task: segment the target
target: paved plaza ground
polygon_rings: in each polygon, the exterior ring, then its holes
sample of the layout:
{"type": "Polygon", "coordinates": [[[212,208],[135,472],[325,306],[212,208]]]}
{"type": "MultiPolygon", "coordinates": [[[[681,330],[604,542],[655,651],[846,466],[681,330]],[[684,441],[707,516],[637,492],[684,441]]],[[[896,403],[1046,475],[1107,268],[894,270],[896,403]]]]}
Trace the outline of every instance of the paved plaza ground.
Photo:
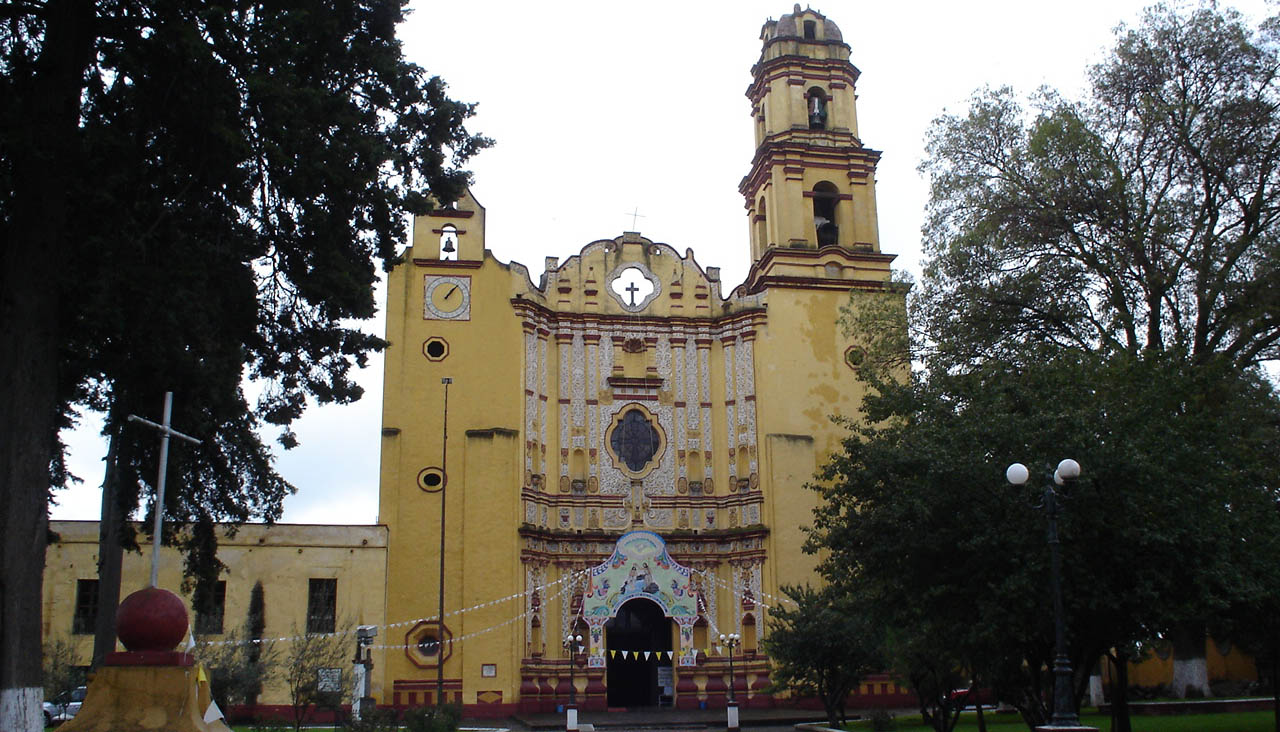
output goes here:
{"type": "MultiPolygon", "coordinates": [[[[598,730],[606,729],[610,732],[677,730],[696,732],[700,730],[724,730],[726,723],[725,709],[685,710],[654,708],[621,712],[579,711],[579,724],[593,724],[598,730]]],[[[789,709],[739,709],[739,725],[754,732],[794,732],[796,723],[825,723],[825,715],[820,711],[789,709]]],[[[518,715],[499,724],[492,721],[485,723],[477,721],[476,726],[496,727],[507,726],[539,731],[564,730],[565,717],[562,713],[518,715]]]]}

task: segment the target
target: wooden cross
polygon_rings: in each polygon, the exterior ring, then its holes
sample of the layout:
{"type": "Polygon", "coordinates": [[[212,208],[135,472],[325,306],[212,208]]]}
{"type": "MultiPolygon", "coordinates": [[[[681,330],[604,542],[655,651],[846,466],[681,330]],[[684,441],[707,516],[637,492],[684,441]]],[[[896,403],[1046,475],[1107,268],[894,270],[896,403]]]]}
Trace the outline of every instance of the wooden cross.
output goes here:
{"type": "Polygon", "coordinates": [[[158,587],[158,569],[167,467],[169,442],[171,436],[177,437],[196,445],[202,444],[199,440],[171,428],[170,424],[173,392],[165,392],[162,423],[156,423],[132,414],[128,415],[128,421],[140,423],[161,431],[161,440],[156,499],[154,513],[152,558],[150,580],[150,587],[158,587]]]}

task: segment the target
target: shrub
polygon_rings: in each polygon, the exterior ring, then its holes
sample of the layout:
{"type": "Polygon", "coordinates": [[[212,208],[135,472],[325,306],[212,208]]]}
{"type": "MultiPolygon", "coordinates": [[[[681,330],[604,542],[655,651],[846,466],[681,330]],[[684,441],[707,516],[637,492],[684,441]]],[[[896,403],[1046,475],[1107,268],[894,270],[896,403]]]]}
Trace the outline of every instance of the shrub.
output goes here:
{"type": "Polygon", "coordinates": [[[868,716],[870,729],[878,731],[897,730],[896,719],[894,715],[884,709],[874,709],[868,716]]]}
{"type": "Polygon", "coordinates": [[[456,704],[446,704],[438,706],[416,708],[405,712],[402,722],[405,732],[457,732],[461,719],[461,706],[456,704]]]}

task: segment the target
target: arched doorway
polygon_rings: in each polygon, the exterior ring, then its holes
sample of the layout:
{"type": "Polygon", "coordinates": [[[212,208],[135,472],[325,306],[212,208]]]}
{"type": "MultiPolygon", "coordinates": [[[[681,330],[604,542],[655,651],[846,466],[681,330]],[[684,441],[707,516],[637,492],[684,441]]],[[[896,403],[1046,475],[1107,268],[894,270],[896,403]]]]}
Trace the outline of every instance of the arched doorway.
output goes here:
{"type": "Polygon", "coordinates": [[[636,707],[657,706],[662,696],[669,692],[663,687],[672,684],[672,660],[668,652],[672,651],[672,621],[658,604],[645,598],[635,598],[624,603],[613,618],[605,623],[606,646],[609,651],[607,665],[607,702],[609,707],[636,707]]]}

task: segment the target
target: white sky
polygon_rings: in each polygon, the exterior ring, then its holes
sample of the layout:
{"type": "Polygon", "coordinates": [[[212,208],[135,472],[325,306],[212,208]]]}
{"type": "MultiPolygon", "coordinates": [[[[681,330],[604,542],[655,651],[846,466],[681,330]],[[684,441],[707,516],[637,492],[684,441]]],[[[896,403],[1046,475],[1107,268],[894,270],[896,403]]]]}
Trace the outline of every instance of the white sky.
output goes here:
{"type": "MultiPolygon", "coordinates": [[[[520,2],[493,0],[436,3],[417,1],[401,34],[408,58],[449,82],[452,98],[480,103],[468,129],[493,137],[497,144],[472,161],[475,196],[487,210],[487,245],[499,260],[527,264],[536,282],[548,254],[564,260],[590,242],[632,230],[631,210],[640,210],[635,229],[682,252],[692,247],[701,266],[721,266],[725,293],[742,281],[749,265],[746,215],[737,188],[754,151],[746,89],[760,50],[759,30],[765,20],[792,11],[785,0],[717,2],[520,2]]],[[[975,2],[826,2],[815,7],[837,23],[862,75],[857,85],[859,125],[863,143],[884,153],[876,177],[882,251],[899,255],[895,266],[919,274],[919,236],[928,183],[916,172],[928,123],[945,110],[961,111],[972,92],[983,85],[1010,85],[1023,94],[1047,84],[1073,96],[1083,86],[1085,67],[1104,58],[1117,23],[1134,23],[1146,3],[1134,0],[1079,0],[1069,3],[1028,0],[979,0],[975,2]]],[[[285,501],[284,521],[298,523],[367,523],[376,522],[382,381],[380,356],[359,378],[366,397],[353,406],[313,408],[294,426],[302,446],[281,455],[277,467],[300,491],[285,501]]],[[[58,494],[51,514],[54,519],[98,519],[104,448],[98,420],[88,417],[68,438],[72,471],[86,483],[58,494]]],[[[1224,2],[1258,19],[1267,11],[1263,0],[1224,2]]],[[[381,335],[381,316],[368,327],[381,335]]]]}

